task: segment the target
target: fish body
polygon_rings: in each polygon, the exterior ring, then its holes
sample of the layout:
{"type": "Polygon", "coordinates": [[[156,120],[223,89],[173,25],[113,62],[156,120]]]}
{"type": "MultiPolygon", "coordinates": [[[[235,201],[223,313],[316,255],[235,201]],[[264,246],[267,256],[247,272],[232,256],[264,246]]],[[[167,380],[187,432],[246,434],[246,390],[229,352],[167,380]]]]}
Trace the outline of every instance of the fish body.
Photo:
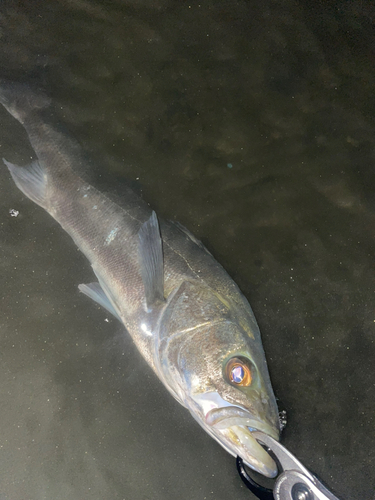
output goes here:
{"type": "Polygon", "coordinates": [[[111,312],[123,323],[142,355],[172,395],[187,408],[204,429],[234,456],[239,455],[248,466],[271,478],[277,474],[276,464],[251,435],[251,430],[260,430],[279,439],[279,422],[277,408],[269,377],[259,329],[249,303],[231,278],[205,247],[186,229],[180,225],[157,218],[148,205],[129,190],[120,206],[84,180],[76,171],[86,163],[85,156],[77,142],[59,131],[52,123],[49,99],[25,86],[3,82],[0,86],[0,102],[25,128],[37,158],[31,165],[19,167],[4,160],[16,184],[28,197],[47,211],[71,237],[90,262],[98,281],[80,286],[80,290],[111,312]]]}

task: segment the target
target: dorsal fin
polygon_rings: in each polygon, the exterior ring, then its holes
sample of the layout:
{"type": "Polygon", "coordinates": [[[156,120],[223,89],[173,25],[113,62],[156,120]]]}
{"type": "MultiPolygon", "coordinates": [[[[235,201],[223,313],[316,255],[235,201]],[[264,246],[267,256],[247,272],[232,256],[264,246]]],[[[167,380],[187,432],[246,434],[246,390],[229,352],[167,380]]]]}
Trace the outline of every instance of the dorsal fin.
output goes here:
{"type": "Polygon", "coordinates": [[[175,226],[183,233],[194,243],[199,247],[210,255],[212,255],[209,251],[200,240],[197,239],[187,228],[177,221],[171,221],[171,223],[175,226]]]}

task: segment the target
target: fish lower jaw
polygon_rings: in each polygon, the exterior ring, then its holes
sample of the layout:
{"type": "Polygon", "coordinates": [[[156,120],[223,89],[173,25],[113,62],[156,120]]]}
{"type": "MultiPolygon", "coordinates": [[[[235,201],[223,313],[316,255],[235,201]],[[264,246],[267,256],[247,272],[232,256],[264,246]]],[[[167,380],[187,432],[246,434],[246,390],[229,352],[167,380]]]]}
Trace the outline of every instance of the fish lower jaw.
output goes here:
{"type": "Polygon", "coordinates": [[[237,427],[241,427],[248,428],[249,432],[256,431],[261,431],[269,435],[278,441],[279,437],[279,434],[277,430],[268,424],[256,419],[248,418],[238,418],[234,417],[219,421],[212,426],[216,429],[223,430],[229,428],[237,427]]]}
{"type": "Polygon", "coordinates": [[[229,405],[212,409],[205,414],[205,421],[207,425],[216,430],[223,430],[235,426],[240,426],[247,427],[251,431],[259,430],[272,437],[277,440],[279,439],[279,427],[278,422],[273,422],[266,417],[266,415],[260,415],[254,414],[247,410],[239,406],[229,405]]]}
{"type": "Polygon", "coordinates": [[[278,472],[277,465],[266,450],[261,446],[252,434],[251,430],[261,430],[254,428],[250,430],[247,426],[239,425],[234,425],[222,430],[221,431],[226,442],[232,444],[227,448],[233,456],[238,455],[247,466],[267,477],[273,478],[277,476],[278,472]]]}

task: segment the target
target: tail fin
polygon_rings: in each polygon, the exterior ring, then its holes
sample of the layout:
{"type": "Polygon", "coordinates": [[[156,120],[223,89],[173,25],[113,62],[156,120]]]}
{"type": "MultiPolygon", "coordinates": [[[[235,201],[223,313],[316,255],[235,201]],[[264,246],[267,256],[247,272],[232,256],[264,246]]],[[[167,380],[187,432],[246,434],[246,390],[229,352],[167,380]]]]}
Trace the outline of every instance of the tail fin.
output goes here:
{"type": "Polygon", "coordinates": [[[37,160],[32,162],[31,164],[24,167],[20,167],[9,162],[4,159],[3,161],[8,168],[17,187],[28,197],[33,201],[44,208],[46,208],[46,199],[45,195],[47,180],[45,173],[37,160]]]}
{"type": "Polygon", "coordinates": [[[25,84],[9,82],[0,80],[0,102],[8,111],[8,112],[22,124],[24,124],[26,118],[32,111],[44,108],[49,106],[51,102],[50,98],[40,91],[34,91],[32,88],[25,84]]]}

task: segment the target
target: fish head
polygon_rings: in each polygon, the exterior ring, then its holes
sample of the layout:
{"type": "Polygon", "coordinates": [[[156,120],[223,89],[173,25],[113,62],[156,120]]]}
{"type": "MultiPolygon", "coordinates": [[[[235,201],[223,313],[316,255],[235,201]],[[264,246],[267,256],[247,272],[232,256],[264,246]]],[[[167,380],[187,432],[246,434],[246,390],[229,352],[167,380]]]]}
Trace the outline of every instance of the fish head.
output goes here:
{"type": "MultiPolygon", "coordinates": [[[[196,352],[193,366],[186,361],[193,359],[189,355],[184,359],[180,355],[180,367],[190,392],[186,402],[190,411],[206,431],[210,434],[232,455],[241,457],[246,464],[258,472],[268,477],[275,477],[278,473],[276,463],[252,435],[252,431],[259,430],[279,440],[279,419],[276,403],[267,372],[265,377],[262,360],[257,360],[257,350],[251,348],[251,342],[243,342],[241,346],[234,342],[225,342],[226,339],[238,339],[241,333],[239,326],[229,322],[211,325],[212,332],[207,332],[209,337],[215,342],[216,348],[212,351],[202,349],[202,354],[198,357],[196,352]],[[200,369],[197,365],[200,360],[200,369]]],[[[242,335],[245,341],[246,336],[242,335]]]]}
{"type": "Polygon", "coordinates": [[[165,383],[173,390],[177,397],[188,409],[197,422],[233,456],[240,456],[245,464],[267,477],[275,477],[278,473],[276,463],[252,435],[252,431],[259,430],[279,440],[280,426],[276,402],[271,385],[258,329],[255,319],[249,323],[251,329],[243,328],[243,324],[224,315],[213,315],[212,319],[189,328],[189,320],[185,319],[184,328],[164,342],[161,359],[165,383]]]}

